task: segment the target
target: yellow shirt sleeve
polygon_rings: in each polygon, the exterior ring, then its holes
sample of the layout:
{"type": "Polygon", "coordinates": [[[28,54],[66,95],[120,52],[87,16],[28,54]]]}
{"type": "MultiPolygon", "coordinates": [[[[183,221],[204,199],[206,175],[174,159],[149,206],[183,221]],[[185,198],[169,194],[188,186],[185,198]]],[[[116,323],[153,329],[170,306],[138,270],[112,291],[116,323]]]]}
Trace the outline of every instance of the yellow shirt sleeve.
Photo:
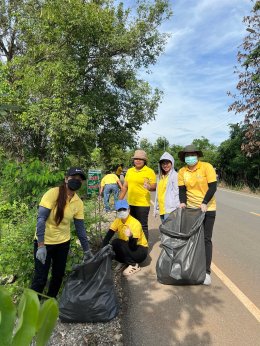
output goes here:
{"type": "Polygon", "coordinates": [[[115,232],[119,231],[118,230],[118,223],[119,219],[117,217],[112,223],[109,228],[110,229],[115,232]]]}
{"type": "Polygon", "coordinates": [[[80,202],[80,207],[79,209],[74,216],[75,220],[76,219],[84,220],[84,205],[82,200],[80,200],[81,204],[80,202]]]}
{"type": "Polygon", "coordinates": [[[183,168],[179,170],[178,175],[178,186],[182,186],[185,185],[184,180],[184,170],[183,168]]]}
{"type": "Polygon", "coordinates": [[[150,184],[155,184],[156,182],[156,176],[155,172],[151,169],[149,171],[149,180],[150,184]]]}
{"type": "Polygon", "coordinates": [[[57,186],[56,188],[52,188],[45,193],[42,198],[39,204],[41,206],[49,209],[53,209],[55,206],[57,200],[59,189],[57,186]]]}
{"type": "Polygon", "coordinates": [[[207,179],[207,182],[210,183],[215,182],[217,181],[216,172],[213,166],[209,163],[207,163],[205,171],[207,179]]]}

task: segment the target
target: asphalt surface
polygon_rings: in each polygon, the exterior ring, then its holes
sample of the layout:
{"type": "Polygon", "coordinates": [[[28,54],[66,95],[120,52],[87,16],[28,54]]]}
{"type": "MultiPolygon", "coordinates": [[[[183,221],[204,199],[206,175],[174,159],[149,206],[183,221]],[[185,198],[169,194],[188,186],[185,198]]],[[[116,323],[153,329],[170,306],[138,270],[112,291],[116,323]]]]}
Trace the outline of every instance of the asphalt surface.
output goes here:
{"type": "Polygon", "coordinates": [[[212,286],[176,286],[162,285],[157,281],[155,268],[157,259],[160,253],[158,227],[161,222],[150,213],[149,220],[150,237],[149,241],[150,249],[149,256],[143,265],[142,270],[134,275],[123,279],[125,295],[127,302],[123,316],[123,344],[127,346],[158,345],[162,346],[175,345],[191,346],[202,345],[227,345],[250,346],[260,345],[260,323],[256,316],[260,311],[260,198],[226,191],[220,189],[217,193],[217,218],[214,228],[213,244],[214,242],[213,263],[228,279],[224,280],[218,272],[212,272],[212,286]],[[237,291],[232,288],[227,280],[234,284],[237,289],[250,303],[246,306],[242,302],[237,291]]]}

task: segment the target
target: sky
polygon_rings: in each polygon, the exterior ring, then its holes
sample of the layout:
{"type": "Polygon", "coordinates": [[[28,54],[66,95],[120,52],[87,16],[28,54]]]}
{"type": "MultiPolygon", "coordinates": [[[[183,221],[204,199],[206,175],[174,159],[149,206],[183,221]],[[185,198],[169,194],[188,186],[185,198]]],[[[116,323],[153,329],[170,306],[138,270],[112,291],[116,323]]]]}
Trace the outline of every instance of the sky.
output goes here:
{"type": "Polygon", "coordinates": [[[226,94],[229,90],[234,93],[238,78],[234,71],[234,66],[238,65],[237,60],[238,47],[242,42],[246,34],[246,28],[242,21],[244,16],[249,15],[253,5],[250,0],[171,0],[173,16],[168,22],[163,24],[161,31],[170,33],[171,35],[166,46],[164,54],[160,56],[157,64],[151,67],[151,74],[141,76],[154,87],[158,87],[164,94],[156,116],[156,120],[144,125],[142,130],[139,134],[140,139],[146,138],[153,143],[160,137],[165,137],[171,144],[188,145],[196,138],[207,137],[211,143],[218,145],[229,137],[230,128],[227,124],[240,122],[244,117],[228,111],[228,107],[232,102],[232,98],[226,94]]]}

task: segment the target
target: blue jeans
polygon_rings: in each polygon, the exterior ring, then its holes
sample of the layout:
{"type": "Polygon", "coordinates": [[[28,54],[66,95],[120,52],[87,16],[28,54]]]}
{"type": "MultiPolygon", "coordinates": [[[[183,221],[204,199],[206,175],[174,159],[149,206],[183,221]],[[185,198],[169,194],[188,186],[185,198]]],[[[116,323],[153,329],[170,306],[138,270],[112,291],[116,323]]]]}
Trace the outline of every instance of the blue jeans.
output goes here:
{"type": "MultiPolygon", "coordinates": [[[[119,190],[118,185],[116,184],[106,184],[104,188],[104,199],[105,209],[106,211],[110,211],[110,207],[109,202],[111,194],[115,195],[114,196],[114,203],[118,200],[119,190]]],[[[115,210],[115,206],[114,204],[114,208],[115,210]]]]}

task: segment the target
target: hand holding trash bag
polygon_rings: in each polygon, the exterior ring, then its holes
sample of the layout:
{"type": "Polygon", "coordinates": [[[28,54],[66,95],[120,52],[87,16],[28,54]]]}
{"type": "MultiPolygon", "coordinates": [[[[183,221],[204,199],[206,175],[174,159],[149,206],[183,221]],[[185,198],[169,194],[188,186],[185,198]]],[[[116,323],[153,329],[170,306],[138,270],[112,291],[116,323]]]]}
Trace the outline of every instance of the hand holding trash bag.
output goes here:
{"type": "Polygon", "coordinates": [[[45,264],[46,259],[47,255],[47,253],[46,246],[40,246],[42,247],[38,247],[38,249],[36,253],[36,258],[43,264],[45,264]]]}
{"type": "Polygon", "coordinates": [[[94,256],[91,250],[90,249],[84,252],[83,262],[85,262],[93,258],[94,256]]]}
{"type": "Polygon", "coordinates": [[[202,211],[204,213],[208,212],[207,211],[207,204],[203,203],[200,205],[201,212],[202,211]]]}

